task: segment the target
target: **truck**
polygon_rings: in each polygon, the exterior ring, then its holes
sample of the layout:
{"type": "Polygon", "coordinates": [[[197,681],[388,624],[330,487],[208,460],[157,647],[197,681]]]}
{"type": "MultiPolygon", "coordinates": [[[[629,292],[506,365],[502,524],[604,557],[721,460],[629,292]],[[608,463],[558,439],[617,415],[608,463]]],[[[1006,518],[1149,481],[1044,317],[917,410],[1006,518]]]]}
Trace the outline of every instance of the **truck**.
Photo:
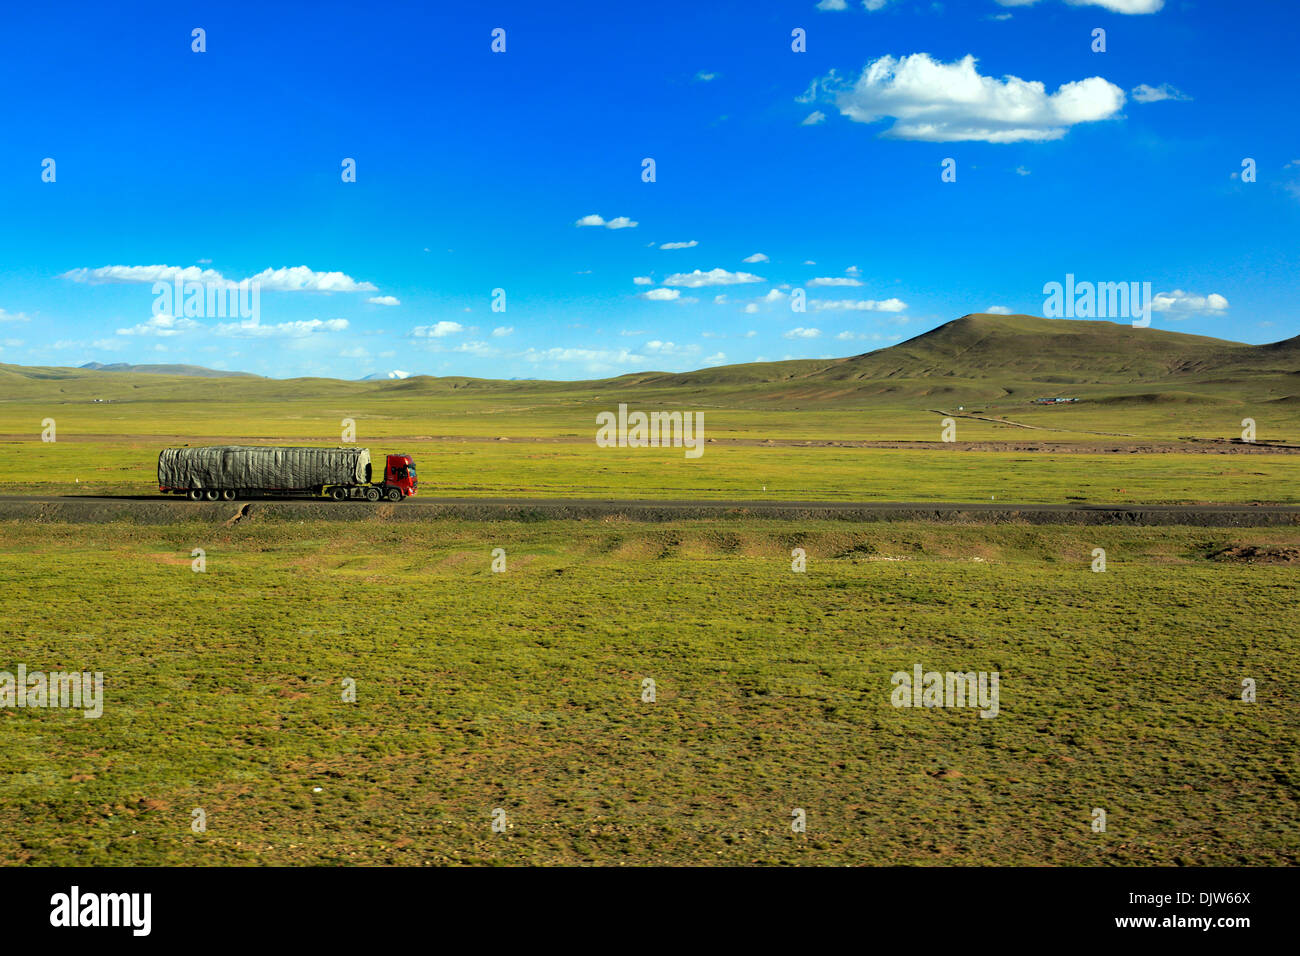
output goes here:
{"type": "Polygon", "coordinates": [[[387,455],[382,475],[374,476],[369,448],[342,447],[238,446],[165,447],[158,458],[158,484],[160,493],[183,495],[194,501],[212,501],[261,496],[318,496],[337,500],[398,501],[417,492],[418,482],[416,464],[410,455],[387,455]]]}

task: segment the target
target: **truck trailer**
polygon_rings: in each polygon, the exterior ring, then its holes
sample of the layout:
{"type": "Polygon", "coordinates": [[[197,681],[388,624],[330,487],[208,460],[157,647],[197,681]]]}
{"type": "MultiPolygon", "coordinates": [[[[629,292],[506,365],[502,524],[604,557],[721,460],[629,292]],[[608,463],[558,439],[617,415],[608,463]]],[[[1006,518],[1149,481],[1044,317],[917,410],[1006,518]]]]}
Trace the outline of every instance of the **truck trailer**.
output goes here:
{"type": "Polygon", "coordinates": [[[329,448],[270,446],[189,446],[161,450],[158,462],[158,484],[160,493],[184,495],[193,500],[232,500],[245,497],[310,495],[338,500],[359,499],[375,502],[386,499],[395,502],[416,493],[418,483],[415,463],[409,455],[388,455],[381,476],[374,476],[369,448],[329,448]]]}

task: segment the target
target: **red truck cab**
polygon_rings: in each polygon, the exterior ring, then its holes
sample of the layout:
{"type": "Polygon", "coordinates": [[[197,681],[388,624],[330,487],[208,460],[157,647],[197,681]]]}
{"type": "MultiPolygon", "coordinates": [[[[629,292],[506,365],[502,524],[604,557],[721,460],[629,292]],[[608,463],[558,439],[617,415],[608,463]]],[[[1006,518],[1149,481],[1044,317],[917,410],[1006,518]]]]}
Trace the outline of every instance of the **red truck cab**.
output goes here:
{"type": "Polygon", "coordinates": [[[403,496],[415,495],[418,486],[418,480],[415,462],[409,455],[387,455],[384,484],[400,489],[403,496]]]}

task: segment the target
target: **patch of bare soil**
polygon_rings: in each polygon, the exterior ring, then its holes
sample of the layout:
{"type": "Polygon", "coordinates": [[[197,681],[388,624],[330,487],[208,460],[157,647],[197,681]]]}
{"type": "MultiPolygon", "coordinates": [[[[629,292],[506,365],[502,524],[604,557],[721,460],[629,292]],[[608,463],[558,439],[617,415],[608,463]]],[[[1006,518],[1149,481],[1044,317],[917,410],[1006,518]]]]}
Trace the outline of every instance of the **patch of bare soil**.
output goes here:
{"type": "Polygon", "coordinates": [[[1300,563],[1300,548],[1282,547],[1263,547],[1251,545],[1238,545],[1220,549],[1208,555],[1209,559],[1218,561],[1272,564],[1291,564],[1300,563]]]}

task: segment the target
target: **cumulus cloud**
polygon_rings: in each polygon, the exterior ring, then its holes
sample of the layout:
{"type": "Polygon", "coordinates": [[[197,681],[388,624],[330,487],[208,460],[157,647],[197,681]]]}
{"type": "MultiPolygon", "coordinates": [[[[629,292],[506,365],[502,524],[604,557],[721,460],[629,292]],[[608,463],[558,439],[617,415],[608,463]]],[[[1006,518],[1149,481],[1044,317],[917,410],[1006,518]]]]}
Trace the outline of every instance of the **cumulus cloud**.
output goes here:
{"type": "Polygon", "coordinates": [[[460,343],[452,351],[466,353],[478,356],[485,357],[493,356],[499,354],[497,349],[491,347],[488,343],[476,340],[460,343]]]}
{"type": "Polygon", "coordinates": [[[163,314],[159,314],[151,317],[148,321],[129,328],[120,328],[115,331],[117,335],[150,335],[162,337],[168,337],[178,335],[184,332],[202,328],[201,323],[190,319],[163,314]]]}
{"type": "Polygon", "coordinates": [[[817,10],[824,11],[843,11],[847,9],[847,4],[846,0],[820,0],[815,6],[817,10]]]}
{"type": "Polygon", "coordinates": [[[497,327],[492,330],[491,335],[498,338],[509,336],[514,333],[514,328],[502,326],[503,327],[497,327]]]}
{"type": "Polygon", "coordinates": [[[1123,89],[1098,76],[1067,83],[1049,95],[1043,83],[1008,75],[1000,79],[979,74],[972,54],[951,63],[936,61],[927,53],[918,53],[903,57],[883,56],[869,63],[855,82],[849,84],[834,72],[814,82],[802,100],[827,97],[844,115],[857,122],[874,123],[890,117],[895,121],[883,134],[892,138],[932,142],[984,141],[991,144],[1062,139],[1070,126],[1114,117],[1126,102],[1123,89]]]}
{"type": "Polygon", "coordinates": [[[642,297],[651,301],[671,301],[680,298],[681,293],[678,289],[656,288],[641,294],[642,297]]]}
{"type": "Polygon", "coordinates": [[[662,250],[674,250],[679,249],[692,248],[698,245],[698,240],[668,242],[658,246],[662,250]]]}
{"type": "Polygon", "coordinates": [[[317,332],[336,332],[346,330],[349,326],[347,319],[340,319],[293,321],[264,326],[258,322],[251,321],[218,324],[213,330],[216,335],[242,337],[305,337],[317,332]]]}
{"type": "Polygon", "coordinates": [[[817,311],[836,310],[861,311],[877,311],[895,313],[905,311],[907,307],[905,302],[897,298],[892,298],[884,300],[824,300],[815,299],[809,300],[809,304],[817,311]]]}
{"type": "Polygon", "coordinates": [[[741,260],[745,263],[752,264],[761,263],[769,261],[769,257],[762,253],[755,253],[741,260]]]}
{"type": "Polygon", "coordinates": [[[784,333],[782,337],[791,338],[815,338],[821,336],[821,331],[816,328],[797,327],[784,333]]]}
{"type": "Polygon", "coordinates": [[[862,282],[856,278],[848,277],[818,277],[810,280],[807,284],[812,287],[821,286],[861,286],[862,282]]]}
{"type": "Polygon", "coordinates": [[[653,279],[648,276],[635,276],[632,281],[635,285],[644,286],[653,284],[653,279]]]}
{"type": "Polygon", "coordinates": [[[1007,307],[998,305],[993,305],[988,307],[984,310],[985,314],[1008,315],[1012,314],[1011,310],[1007,307]]]}
{"type": "Polygon", "coordinates": [[[648,353],[656,355],[685,355],[696,354],[700,347],[693,345],[680,346],[670,341],[653,340],[645,343],[644,348],[648,353]]]}
{"type": "Polygon", "coordinates": [[[317,272],[305,266],[287,268],[267,269],[251,277],[251,281],[259,284],[263,290],[288,291],[349,292],[358,291],[376,291],[376,287],[368,282],[358,282],[342,272],[317,272]]]}
{"type": "Polygon", "coordinates": [[[576,221],[574,226],[583,227],[603,227],[609,229],[633,228],[640,224],[627,217],[621,216],[608,220],[597,214],[589,214],[576,221]]]}
{"type": "Polygon", "coordinates": [[[580,365],[589,371],[597,373],[611,371],[632,366],[644,366],[648,364],[646,356],[627,349],[601,349],[555,347],[542,350],[530,348],[521,356],[527,361],[537,364],[543,363],[580,365]]]}
{"type": "Polygon", "coordinates": [[[76,268],[63,273],[58,277],[81,283],[93,284],[116,283],[136,283],[173,282],[178,278],[184,281],[209,282],[223,282],[227,280],[217,271],[196,266],[176,267],[166,265],[132,266],[112,265],[95,268],[76,268]]]}
{"type": "Polygon", "coordinates": [[[400,305],[400,300],[394,296],[388,295],[372,297],[367,300],[370,304],[389,306],[395,306],[400,305]]]}
{"type": "MultiPolygon", "coordinates": [[[[1163,8],[1164,0],[1065,0],[1070,6],[1094,6],[1103,8],[1115,13],[1126,14],[1148,14],[1157,12],[1163,8]]],[[[1040,0],[997,0],[1000,6],[1011,7],[1032,6],[1040,0]]]]}
{"type": "Polygon", "coordinates": [[[1157,87],[1153,87],[1147,84],[1140,84],[1131,91],[1132,98],[1139,103],[1147,103],[1163,101],[1191,101],[1191,97],[1166,82],[1157,87]]]}
{"type": "Polygon", "coordinates": [[[1179,314],[1213,314],[1223,312],[1229,308],[1228,300],[1222,295],[1215,293],[1201,295],[1177,289],[1170,292],[1157,293],[1152,299],[1151,307],[1154,312],[1171,313],[1171,317],[1175,317],[1179,314]]]}
{"type": "Polygon", "coordinates": [[[465,328],[458,322],[442,320],[432,325],[415,327],[411,334],[416,337],[423,338],[440,338],[463,332],[465,328]]]}
{"type": "MultiPolygon", "coordinates": [[[[113,265],[95,268],[77,268],[61,274],[60,278],[86,284],[175,282],[178,278],[184,282],[223,284],[238,282],[212,269],[202,269],[197,266],[175,267],[166,265],[132,266],[113,265]]],[[[370,282],[359,282],[341,272],[317,272],[304,265],[277,269],[266,269],[246,280],[260,285],[263,290],[337,292],[378,291],[370,282]]]]}
{"type": "Polygon", "coordinates": [[[740,284],[765,281],[761,277],[745,272],[730,272],[720,268],[716,268],[706,272],[697,269],[690,273],[682,273],[672,274],[663,280],[663,284],[667,286],[679,286],[693,288],[708,286],[740,284]]]}

